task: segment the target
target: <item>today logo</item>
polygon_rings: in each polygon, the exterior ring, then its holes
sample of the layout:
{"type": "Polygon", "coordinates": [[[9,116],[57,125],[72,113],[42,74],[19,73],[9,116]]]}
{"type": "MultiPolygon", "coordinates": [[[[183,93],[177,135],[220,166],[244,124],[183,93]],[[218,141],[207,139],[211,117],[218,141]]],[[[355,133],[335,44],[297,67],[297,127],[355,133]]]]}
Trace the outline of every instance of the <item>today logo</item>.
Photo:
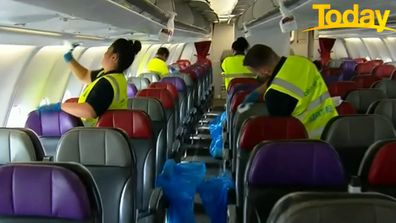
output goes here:
{"type": "Polygon", "coordinates": [[[359,28],[376,29],[377,32],[382,32],[385,30],[392,31],[396,32],[396,30],[386,26],[390,14],[390,10],[387,10],[382,14],[380,10],[364,9],[359,12],[359,4],[354,4],[352,9],[347,10],[342,13],[335,9],[331,9],[331,4],[313,4],[311,9],[318,10],[318,26],[308,29],[304,30],[305,32],[307,31],[328,29],[341,28],[359,28]],[[377,20],[378,24],[375,24],[377,20]]]}

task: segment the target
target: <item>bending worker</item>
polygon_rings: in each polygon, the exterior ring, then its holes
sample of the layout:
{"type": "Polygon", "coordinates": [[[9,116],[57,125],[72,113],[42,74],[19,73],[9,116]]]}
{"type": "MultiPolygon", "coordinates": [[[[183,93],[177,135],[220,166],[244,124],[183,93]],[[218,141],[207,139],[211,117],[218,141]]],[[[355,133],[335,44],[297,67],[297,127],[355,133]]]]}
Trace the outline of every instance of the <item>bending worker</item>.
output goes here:
{"type": "Polygon", "coordinates": [[[169,50],[167,48],[163,47],[162,47],[158,49],[158,50],[155,57],[149,61],[148,65],[147,66],[147,70],[150,72],[158,74],[161,78],[166,76],[170,73],[169,72],[168,66],[166,62],[170,54],[169,50]]]}
{"type": "Polygon", "coordinates": [[[232,47],[233,53],[234,55],[225,58],[221,66],[224,73],[225,87],[227,91],[230,81],[234,78],[231,76],[236,75],[241,76],[245,74],[249,74],[251,73],[249,69],[243,65],[243,61],[245,57],[245,53],[249,46],[249,44],[245,38],[241,37],[240,37],[235,41],[233,42],[232,47]],[[231,77],[226,77],[229,76],[231,77]]]}
{"type": "Polygon", "coordinates": [[[118,39],[110,46],[104,54],[102,61],[102,69],[95,71],[90,71],[75,60],[72,55],[72,49],[64,55],[64,59],[69,65],[74,75],[82,82],[87,85],[86,86],[79,98],[78,103],[60,103],[43,106],[38,109],[43,112],[54,111],[61,111],[61,110],[74,116],[82,118],[85,126],[95,126],[97,121],[97,117],[101,116],[107,109],[127,109],[127,81],[123,73],[132,63],[136,54],[141,50],[141,44],[139,41],[135,41],[123,39],[118,39]]]}
{"type": "Polygon", "coordinates": [[[338,115],[333,101],[329,94],[327,87],[321,75],[314,64],[306,58],[298,56],[279,57],[270,47],[263,45],[255,45],[250,49],[245,58],[244,65],[249,67],[250,70],[258,75],[263,80],[264,84],[247,96],[243,104],[255,102],[263,96],[270,115],[276,116],[292,116],[300,120],[304,125],[308,133],[310,138],[319,139],[325,126],[329,120],[338,115]]]}

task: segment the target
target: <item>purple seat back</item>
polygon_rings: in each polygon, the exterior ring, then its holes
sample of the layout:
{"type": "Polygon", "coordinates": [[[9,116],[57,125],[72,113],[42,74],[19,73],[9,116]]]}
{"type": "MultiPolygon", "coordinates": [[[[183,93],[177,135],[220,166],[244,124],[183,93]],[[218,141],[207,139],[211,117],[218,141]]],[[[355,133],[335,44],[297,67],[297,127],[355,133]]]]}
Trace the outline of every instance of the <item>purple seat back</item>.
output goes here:
{"type": "Polygon", "coordinates": [[[80,119],[76,117],[70,115],[64,112],[54,112],[42,113],[38,111],[32,111],[28,116],[28,118],[26,122],[25,127],[31,129],[38,135],[42,137],[60,137],[66,132],[72,128],[83,125],[80,119]]]}
{"type": "Polygon", "coordinates": [[[162,78],[160,82],[170,83],[174,85],[176,88],[178,92],[185,92],[186,90],[186,85],[183,79],[179,77],[166,77],[162,78]]]}
{"type": "Polygon", "coordinates": [[[0,167],[0,186],[1,190],[0,197],[0,216],[24,217],[22,216],[33,217],[54,218],[76,220],[88,220],[91,216],[91,208],[87,190],[85,186],[80,179],[77,174],[69,170],[59,166],[49,165],[21,164],[14,164],[0,167]]]}
{"type": "Polygon", "coordinates": [[[320,141],[288,141],[268,142],[261,145],[257,148],[248,165],[248,174],[246,179],[249,185],[254,186],[281,186],[326,187],[337,187],[346,185],[346,180],[343,168],[336,151],[327,143],[320,141]]]}
{"type": "Polygon", "coordinates": [[[132,83],[128,83],[127,88],[127,97],[130,98],[134,98],[138,91],[137,87],[133,84],[132,83]]]}
{"type": "Polygon", "coordinates": [[[341,71],[342,75],[340,76],[340,80],[343,80],[348,81],[352,79],[352,78],[355,74],[355,68],[357,64],[356,61],[352,60],[345,60],[341,65],[341,71]]]}

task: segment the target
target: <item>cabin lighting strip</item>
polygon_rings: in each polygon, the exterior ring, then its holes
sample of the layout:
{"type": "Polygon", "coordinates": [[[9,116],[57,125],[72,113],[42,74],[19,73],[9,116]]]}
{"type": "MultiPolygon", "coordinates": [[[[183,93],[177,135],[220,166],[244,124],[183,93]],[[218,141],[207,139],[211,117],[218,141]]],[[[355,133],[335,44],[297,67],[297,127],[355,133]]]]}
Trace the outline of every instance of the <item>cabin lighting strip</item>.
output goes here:
{"type": "Polygon", "coordinates": [[[62,36],[62,34],[54,32],[52,32],[37,30],[32,29],[20,28],[14,27],[0,26],[0,31],[14,32],[30,34],[38,35],[51,36],[62,36]]]}

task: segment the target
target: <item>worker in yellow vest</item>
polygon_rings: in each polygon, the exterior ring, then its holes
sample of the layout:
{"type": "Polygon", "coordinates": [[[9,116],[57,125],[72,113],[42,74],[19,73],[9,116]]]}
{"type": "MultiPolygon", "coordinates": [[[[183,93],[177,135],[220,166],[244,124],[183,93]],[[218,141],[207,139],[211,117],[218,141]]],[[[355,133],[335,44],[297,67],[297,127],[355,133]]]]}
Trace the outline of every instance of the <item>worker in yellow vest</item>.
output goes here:
{"type": "Polygon", "coordinates": [[[234,77],[232,76],[242,76],[246,74],[250,74],[251,72],[248,68],[243,65],[243,61],[245,57],[245,53],[249,46],[248,42],[245,38],[241,37],[240,37],[235,41],[233,42],[232,47],[233,52],[233,56],[226,57],[223,61],[221,66],[223,71],[226,91],[227,90],[230,82],[234,77]]]}
{"type": "Polygon", "coordinates": [[[167,48],[163,47],[162,47],[158,49],[158,50],[155,57],[150,60],[147,66],[147,70],[150,72],[158,74],[161,78],[166,76],[169,74],[169,70],[168,66],[166,62],[170,54],[169,50],[167,48]]]}
{"type": "Polygon", "coordinates": [[[102,69],[94,71],[89,70],[76,61],[73,57],[71,50],[64,55],[64,59],[69,65],[74,75],[82,82],[87,85],[86,86],[79,98],[78,103],[57,103],[40,107],[39,111],[44,112],[63,111],[77,117],[80,117],[83,121],[85,126],[95,126],[98,118],[107,110],[120,109],[127,109],[127,81],[123,73],[132,63],[134,58],[141,48],[141,42],[123,39],[118,39],[110,46],[104,54],[102,61],[102,69]]]}
{"type": "Polygon", "coordinates": [[[270,114],[274,116],[292,116],[300,120],[304,125],[311,139],[319,139],[325,127],[329,120],[338,115],[334,102],[330,96],[326,85],[321,75],[314,64],[306,58],[298,56],[279,57],[270,47],[263,45],[255,45],[248,52],[244,60],[244,65],[249,67],[250,70],[255,73],[262,79],[264,84],[247,96],[242,106],[246,104],[257,101],[260,97],[264,97],[264,100],[270,114]]]}

